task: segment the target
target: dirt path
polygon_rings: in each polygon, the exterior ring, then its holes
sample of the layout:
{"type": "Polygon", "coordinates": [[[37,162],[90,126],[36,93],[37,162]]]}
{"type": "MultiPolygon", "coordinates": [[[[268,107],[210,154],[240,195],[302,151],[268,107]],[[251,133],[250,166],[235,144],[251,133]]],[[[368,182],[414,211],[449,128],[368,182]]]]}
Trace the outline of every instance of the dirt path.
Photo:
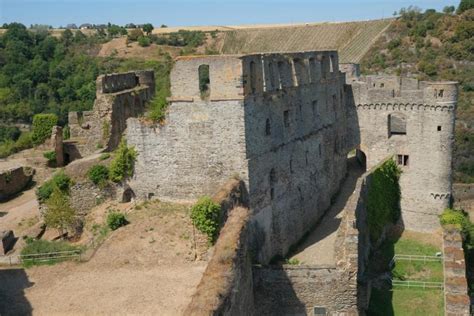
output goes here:
{"type": "Polygon", "coordinates": [[[291,259],[298,259],[302,264],[315,265],[335,265],[334,252],[334,247],[338,230],[340,225],[343,214],[343,210],[350,196],[353,194],[357,180],[363,173],[362,169],[353,159],[348,164],[348,174],[343,184],[335,202],[319,224],[315,228],[302,244],[299,247],[291,259]]]}
{"type": "Polygon", "coordinates": [[[15,232],[19,229],[18,225],[22,220],[32,218],[39,215],[39,206],[35,194],[35,189],[31,189],[24,192],[14,199],[4,203],[0,203],[0,231],[7,230],[12,230],[15,232]]]}
{"type": "Polygon", "coordinates": [[[206,266],[206,262],[193,260],[192,228],[186,206],[173,207],[167,205],[159,207],[154,204],[129,213],[130,224],[112,232],[90,261],[83,263],[68,262],[50,266],[44,266],[22,269],[0,270],[0,315],[131,315],[180,315],[190,300],[206,266]]]}

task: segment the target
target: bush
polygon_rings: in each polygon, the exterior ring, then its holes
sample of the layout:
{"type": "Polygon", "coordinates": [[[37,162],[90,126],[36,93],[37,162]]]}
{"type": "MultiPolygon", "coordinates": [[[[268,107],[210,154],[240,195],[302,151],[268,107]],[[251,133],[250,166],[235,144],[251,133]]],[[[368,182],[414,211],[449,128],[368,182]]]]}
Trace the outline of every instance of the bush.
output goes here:
{"type": "Polygon", "coordinates": [[[150,44],[150,40],[149,38],[144,36],[140,36],[139,38],[138,36],[138,44],[143,47],[148,47],[150,44]]]}
{"type": "Polygon", "coordinates": [[[51,162],[55,162],[56,160],[56,152],[54,151],[48,151],[43,153],[44,158],[46,158],[51,164],[51,162]]]}
{"type": "Polygon", "coordinates": [[[217,237],[219,228],[219,221],[221,209],[219,205],[213,202],[209,197],[206,196],[199,199],[197,203],[192,207],[191,214],[191,218],[193,223],[199,231],[207,235],[210,243],[214,243],[217,237]]]}
{"type": "Polygon", "coordinates": [[[137,41],[139,37],[142,37],[144,35],[141,29],[132,29],[128,34],[127,38],[131,41],[137,41]]]}
{"type": "Polygon", "coordinates": [[[71,228],[73,224],[75,219],[75,213],[74,209],[70,205],[69,200],[66,194],[59,189],[58,187],[54,187],[52,192],[46,203],[48,207],[44,215],[44,220],[45,224],[49,227],[56,228],[62,235],[65,229],[71,228]]]}
{"type": "Polygon", "coordinates": [[[33,117],[32,132],[32,138],[33,144],[38,145],[43,143],[47,139],[51,136],[52,128],[57,125],[58,119],[56,115],[52,114],[37,114],[33,117]]]}
{"type": "Polygon", "coordinates": [[[43,202],[47,200],[51,195],[55,188],[57,188],[65,194],[68,194],[70,186],[72,185],[72,180],[61,170],[54,175],[51,179],[45,182],[36,190],[36,194],[39,201],[43,202]]]}
{"type": "Polygon", "coordinates": [[[110,158],[111,154],[110,156],[110,153],[103,153],[99,158],[101,161],[105,160],[109,158],[110,158]]]}
{"type": "Polygon", "coordinates": [[[391,159],[384,163],[373,172],[368,190],[367,202],[368,222],[371,239],[376,241],[380,236],[385,226],[390,223],[396,223],[400,216],[400,198],[401,196],[399,183],[399,179],[401,172],[395,162],[391,159]]]}
{"type": "Polygon", "coordinates": [[[442,214],[440,216],[440,221],[441,225],[454,225],[458,227],[459,228],[463,228],[466,224],[468,220],[465,214],[460,210],[456,210],[450,209],[449,208],[444,210],[442,214]]]}
{"type": "Polygon", "coordinates": [[[32,134],[29,132],[23,132],[18,139],[15,144],[15,147],[16,151],[19,151],[33,147],[32,134]]]}
{"type": "Polygon", "coordinates": [[[106,166],[100,165],[94,165],[89,169],[88,174],[89,179],[96,185],[100,184],[104,184],[109,178],[109,170],[106,166]]]}
{"type": "Polygon", "coordinates": [[[108,214],[107,219],[107,224],[110,229],[115,230],[119,228],[128,224],[125,214],[117,212],[112,212],[108,214]]]}
{"type": "Polygon", "coordinates": [[[16,141],[19,137],[21,133],[21,132],[18,127],[12,126],[8,126],[0,125],[0,142],[2,142],[6,140],[9,140],[16,141]]]}
{"type": "Polygon", "coordinates": [[[111,180],[115,182],[119,182],[133,175],[134,166],[135,160],[136,162],[137,153],[133,147],[128,147],[126,142],[123,138],[115,152],[114,158],[111,163],[110,168],[109,175],[111,180]]]}

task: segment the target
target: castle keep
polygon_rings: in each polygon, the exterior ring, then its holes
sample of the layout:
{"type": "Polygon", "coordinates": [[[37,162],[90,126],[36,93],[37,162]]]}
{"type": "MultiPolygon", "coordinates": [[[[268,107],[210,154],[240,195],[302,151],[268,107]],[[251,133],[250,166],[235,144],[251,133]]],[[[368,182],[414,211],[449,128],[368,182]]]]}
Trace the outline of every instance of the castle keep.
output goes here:
{"type": "Polygon", "coordinates": [[[342,67],[348,74],[340,72],[336,50],[297,53],[179,57],[171,73],[171,96],[166,122],[161,126],[145,124],[136,118],[128,119],[126,135],[129,144],[135,146],[139,152],[135,175],[129,184],[138,198],[158,198],[164,200],[192,200],[202,195],[211,195],[228,179],[237,175],[247,184],[255,240],[252,244],[257,245],[259,261],[266,262],[276,255],[285,255],[289,248],[322,217],[331,204],[331,199],[338,191],[346,173],[346,159],[349,152],[357,148],[357,156],[370,168],[392,154],[404,171],[401,179],[403,220],[406,228],[430,232],[439,227],[437,216],[448,205],[451,192],[451,158],[457,88],[456,83],[428,83],[406,78],[384,76],[359,77],[357,65],[346,64],[342,67]]]}

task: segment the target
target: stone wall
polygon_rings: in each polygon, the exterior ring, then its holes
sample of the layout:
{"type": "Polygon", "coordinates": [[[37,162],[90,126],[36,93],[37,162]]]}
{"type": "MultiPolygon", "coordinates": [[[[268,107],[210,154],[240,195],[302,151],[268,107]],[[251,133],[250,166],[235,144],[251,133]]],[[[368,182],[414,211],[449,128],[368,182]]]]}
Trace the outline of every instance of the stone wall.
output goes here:
{"type": "Polygon", "coordinates": [[[93,208],[108,199],[112,199],[117,197],[117,188],[115,184],[110,184],[103,188],[101,188],[89,181],[84,182],[76,183],[70,188],[70,192],[69,194],[71,207],[76,211],[77,215],[85,215],[93,208]]]}
{"type": "Polygon", "coordinates": [[[231,210],[227,221],[222,230],[216,243],[213,255],[193,296],[191,302],[186,309],[184,315],[233,315],[237,316],[246,315],[252,315],[254,307],[253,296],[253,285],[251,260],[247,250],[248,242],[247,224],[250,216],[249,210],[242,207],[238,207],[231,210]]]}
{"type": "Polygon", "coordinates": [[[1,170],[0,171],[0,201],[7,199],[22,191],[26,187],[30,184],[34,174],[34,170],[32,168],[20,166],[14,166],[1,170]]]}
{"type": "Polygon", "coordinates": [[[97,78],[96,83],[96,99],[94,105],[93,110],[81,112],[69,112],[69,116],[68,121],[71,133],[71,139],[66,142],[65,150],[66,152],[66,160],[70,161],[90,155],[100,149],[112,150],[117,146],[126,127],[126,120],[130,117],[136,117],[144,112],[146,103],[154,96],[154,71],[138,71],[118,74],[102,75],[97,78]]]}
{"type": "Polygon", "coordinates": [[[402,194],[401,202],[403,221],[406,228],[412,230],[430,232],[439,228],[438,215],[449,205],[452,193],[452,154],[454,139],[455,110],[457,99],[457,84],[452,82],[419,82],[414,79],[391,76],[369,76],[352,83],[351,88],[356,109],[356,119],[360,134],[360,149],[365,155],[368,169],[375,165],[388,155],[394,155],[403,171],[400,182],[402,194]],[[405,126],[405,133],[401,133],[401,126],[405,126]]]}
{"type": "Polygon", "coordinates": [[[253,214],[252,226],[258,237],[252,244],[258,244],[259,261],[265,262],[275,255],[283,255],[319,218],[329,206],[331,198],[337,191],[346,171],[346,156],[356,143],[349,138],[357,139],[357,135],[347,136],[347,112],[344,86],[345,76],[337,70],[337,53],[329,51],[286,54],[263,54],[240,56],[183,57],[178,59],[171,74],[171,98],[164,126],[152,126],[135,119],[128,119],[127,138],[129,144],[134,145],[139,153],[134,176],[130,184],[139,198],[155,197],[165,200],[193,200],[202,195],[210,195],[231,177],[238,175],[248,187],[250,208],[253,214]],[[203,65],[209,65],[210,92],[208,98],[201,98],[198,68],[203,65]]]}
{"type": "Polygon", "coordinates": [[[461,233],[457,227],[444,227],[443,234],[443,251],[444,283],[445,307],[445,316],[470,315],[470,300],[467,294],[468,285],[467,284],[465,258],[462,243],[463,241],[461,233]]]}

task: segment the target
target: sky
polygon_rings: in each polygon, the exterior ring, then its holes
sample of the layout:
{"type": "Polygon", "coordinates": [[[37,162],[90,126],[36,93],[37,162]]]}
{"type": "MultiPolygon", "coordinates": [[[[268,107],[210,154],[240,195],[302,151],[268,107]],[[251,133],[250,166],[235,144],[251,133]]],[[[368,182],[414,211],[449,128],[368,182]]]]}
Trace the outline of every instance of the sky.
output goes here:
{"type": "Polygon", "coordinates": [[[156,26],[163,24],[170,26],[223,25],[317,22],[328,21],[343,21],[364,20],[391,17],[394,11],[413,5],[424,9],[433,8],[440,11],[447,5],[457,6],[460,0],[309,0],[153,0],[0,0],[0,24],[14,22],[20,22],[28,26],[32,24],[46,24],[55,27],[62,26],[72,23],[79,25],[83,23],[101,24],[112,23],[122,25],[129,23],[151,23],[156,26]]]}

